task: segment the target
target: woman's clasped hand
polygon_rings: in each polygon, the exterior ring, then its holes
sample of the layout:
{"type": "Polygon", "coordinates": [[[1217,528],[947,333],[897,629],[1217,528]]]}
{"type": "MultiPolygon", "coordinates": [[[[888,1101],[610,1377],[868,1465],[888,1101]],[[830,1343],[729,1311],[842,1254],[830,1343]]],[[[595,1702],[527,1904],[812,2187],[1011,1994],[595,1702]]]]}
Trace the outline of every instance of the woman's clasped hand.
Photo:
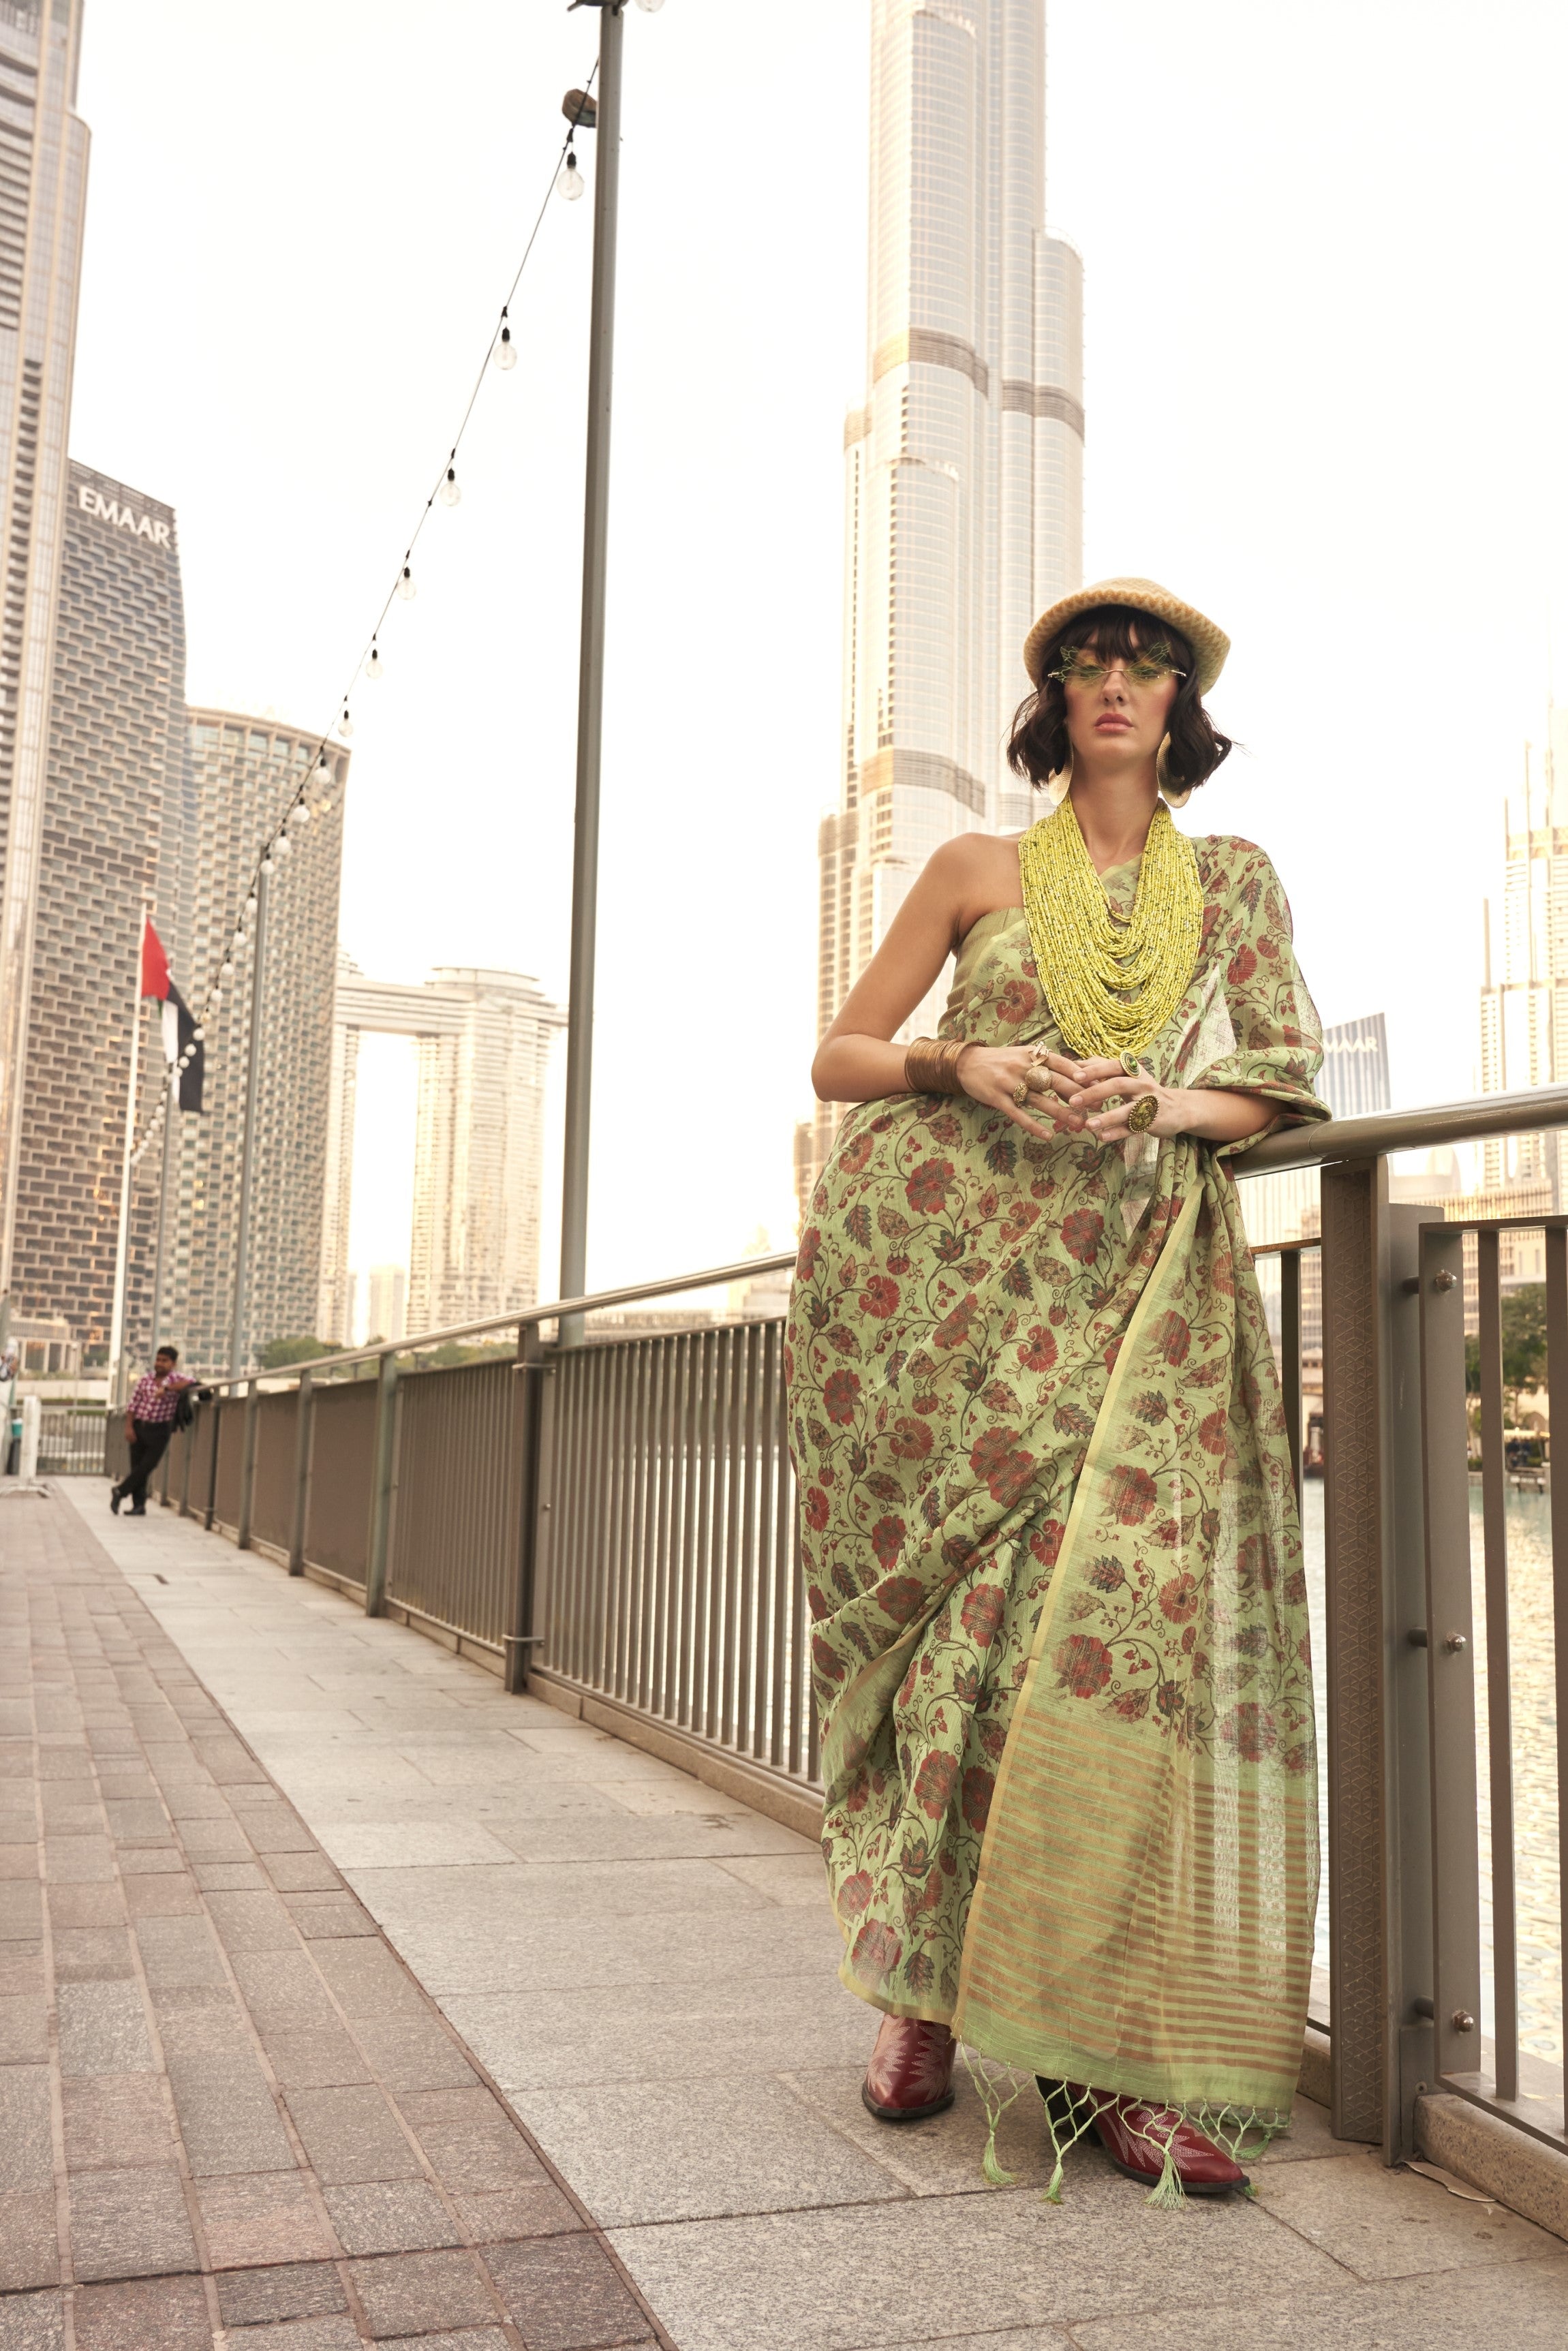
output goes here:
{"type": "Polygon", "coordinates": [[[969,1098],[1001,1112],[1026,1131],[1049,1141],[1055,1133],[1091,1133],[1101,1143],[1121,1142],[1129,1134],[1129,1116],[1138,1094],[1154,1094],[1158,1107],[1145,1131],[1160,1139],[1184,1132],[1184,1102],[1187,1090],[1163,1088],[1144,1073],[1130,1077],[1117,1061],[1099,1057],[1077,1058],[1036,1048],[990,1048],[976,1044],[967,1047],[958,1060],[956,1075],[969,1098]]]}

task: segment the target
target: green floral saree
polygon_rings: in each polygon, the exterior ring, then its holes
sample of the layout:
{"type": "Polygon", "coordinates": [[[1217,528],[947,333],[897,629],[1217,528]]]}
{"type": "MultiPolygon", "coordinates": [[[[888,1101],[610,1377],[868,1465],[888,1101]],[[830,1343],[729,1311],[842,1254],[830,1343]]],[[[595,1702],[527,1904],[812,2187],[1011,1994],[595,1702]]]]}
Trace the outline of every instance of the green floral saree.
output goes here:
{"type": "MultiPolygon", "coordinates": [[[[1107,1147],[1082,1134],[1040,1143],[979,1103],[925,1095],[866,1102],[844,1120],[803,1237],[790,1315],[791,1444],[800,1487],[826,1792],[824,1847],[850,1987],[883,2011],[939,2021],[996,2065],[1140,2096],[1238,2136],[1287,2121],[1301,2057],[1317,1892],[1317,1811],[1305,1578],[1277,1372],[1226,1157],[1244,1148],[1137,1137],[1107,1147]]],[[[1202,947],[1187,996],[1144,1061],[1162,1082],[1245,1090],[1276,1101],[1280,1125],[1329,1115],[1311,1086],[1322,1057],[1317,1016],[1293,958],[1288,903],[1266,855],[1244,840],[1196,841],[1206,901],[1202,947]]],[[[1061,1042],[1040,991],[1022,906],[985,915],[964,939],[942,1033],[994,1045],[1061,1042]]],[[[1136,863],[1103,877],[1113,913],[1130,911],[1136,863]]]]}

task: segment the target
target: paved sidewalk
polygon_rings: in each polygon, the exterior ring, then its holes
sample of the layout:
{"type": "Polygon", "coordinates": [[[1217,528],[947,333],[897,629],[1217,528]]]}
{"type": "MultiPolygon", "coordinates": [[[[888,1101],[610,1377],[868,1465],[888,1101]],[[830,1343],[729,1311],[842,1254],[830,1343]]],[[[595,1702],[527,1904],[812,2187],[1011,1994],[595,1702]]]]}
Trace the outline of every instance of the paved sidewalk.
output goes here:
{"type": "Polygon", "coordinates": [[[654,2340],[654,2331],[580,2205],[563,2191],[333,1866],[66,1501],[14,1496],[0,1506],[0,2345],[6,2351],[201,2351],[217,2342],[270,2351],[341,2351],[431,2339],[486,2351],[506,2344],[551,2351],[654,2340]]]}
{"type": "MultiPolygon", "coordinates": [[[[1487,2334],[1545,2351],[1568,2342],[1568,2247],[1524,2222],[1331,2140],[1321,2110],[1302,2104],[1292,2137],[1255,2174],[1260,2199],[1158,2214],[1090,2147],[1074,2153],[1061,2208],[1043,2207],[1041,2134],[1022,2099],[1001,2137],[1019,2184],[993,2191],[979,2178],[980,2116],[967,2085],[952,2115],[895,2132],[872,2123],[857,2096],[873,2019],[835,1982],[838,1943],[810,1846],[684,1775],[533,1700],[508,1699],[484,1670],[168,1515],[133,1525],[109,1518],[100,1484],[83,1479],[3,1514],[47,1513],[63,1574],[109,1551],[188,1668],[181,1705],[215,1701],[320,1848],[353,1892],[314,1898],[364,1907],[563,2182],[562,2234],[531,2241],[517,2224],[507,2256],[580,2260],[596,2293],[625,2294],[608,2262],[616,2259],[677,2351],[1241,2351],[1261,2342],[1296,2351],[1461,2351],[1487,2334]]],[[[630,2297],[549,2340],[561,2346],[617,2342],[622,2323],[653,2332],[630,2297]]],[[[400,2257],[345,2249],[332,2276],[400,2257]]],[[[288,1991],[258,1967],[277,2002],[272,2029],[287,2037],[288,1991]]],[[[455,2251],[440,2257],[493,2275],[499,2255],[455,2251]]],[[[444,2337],[469,2349],[518,2337],[480,2331],[444,2337]]],[[[398,2033],[380,2011],[383,2039],[366,2058],[383,2062],[398,2033]]],[[[280,2083],[272,2105],[282,2122],[296,2095],[280,2083]]],[[[421,2001],[419,2034],[438,2030],[421,2001]]],[[[338,1951],[370,1941],[332,1934],[338,1951]]]]}

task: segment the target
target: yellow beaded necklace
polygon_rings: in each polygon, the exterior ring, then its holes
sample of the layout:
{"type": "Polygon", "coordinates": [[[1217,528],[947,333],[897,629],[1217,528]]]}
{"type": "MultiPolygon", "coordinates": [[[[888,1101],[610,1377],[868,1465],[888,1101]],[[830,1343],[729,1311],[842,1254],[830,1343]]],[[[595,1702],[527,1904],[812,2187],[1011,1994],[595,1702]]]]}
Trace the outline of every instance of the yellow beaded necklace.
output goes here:
{"type": "Polygon", "coordinates": [[[1201,942],[1203,895],[1193,844],[1174,825],[1165,805],[1157,806],[1146,837],[1130,921],[1115,923],[1069,798],[1024,835],[1019,845],[1022,891],[1035,963],[1050,1009],[1071,1052],[1116,1059],[1124,1051],[1141,1053],[1168,1021],[1190,984],[1201,942]]]}

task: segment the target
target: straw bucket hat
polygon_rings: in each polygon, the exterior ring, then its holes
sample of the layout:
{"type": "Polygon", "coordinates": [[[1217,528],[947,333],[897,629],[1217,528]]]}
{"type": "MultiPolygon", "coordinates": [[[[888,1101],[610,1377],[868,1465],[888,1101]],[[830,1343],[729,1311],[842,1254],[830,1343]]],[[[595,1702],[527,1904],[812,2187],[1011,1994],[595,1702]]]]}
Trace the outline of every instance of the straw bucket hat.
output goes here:
{"type": "Polygon", "coordinates": [[[1199,692],[1207,695],[1220,675],[1231,643],[1226,633],[1202,613],[1152,580],[1135,577],[1122,577],[1104,580],[1065,596],[1040,616],[1028,636],[1024,648],[1025,666],[1037,689],[1043,684],[1042,665],[1048,649],[1063,624],[1081,612],[1113,605],[1128,606],[1166,622],[1182,632],[1193,646],[1197,658],[1199,692]]]}

